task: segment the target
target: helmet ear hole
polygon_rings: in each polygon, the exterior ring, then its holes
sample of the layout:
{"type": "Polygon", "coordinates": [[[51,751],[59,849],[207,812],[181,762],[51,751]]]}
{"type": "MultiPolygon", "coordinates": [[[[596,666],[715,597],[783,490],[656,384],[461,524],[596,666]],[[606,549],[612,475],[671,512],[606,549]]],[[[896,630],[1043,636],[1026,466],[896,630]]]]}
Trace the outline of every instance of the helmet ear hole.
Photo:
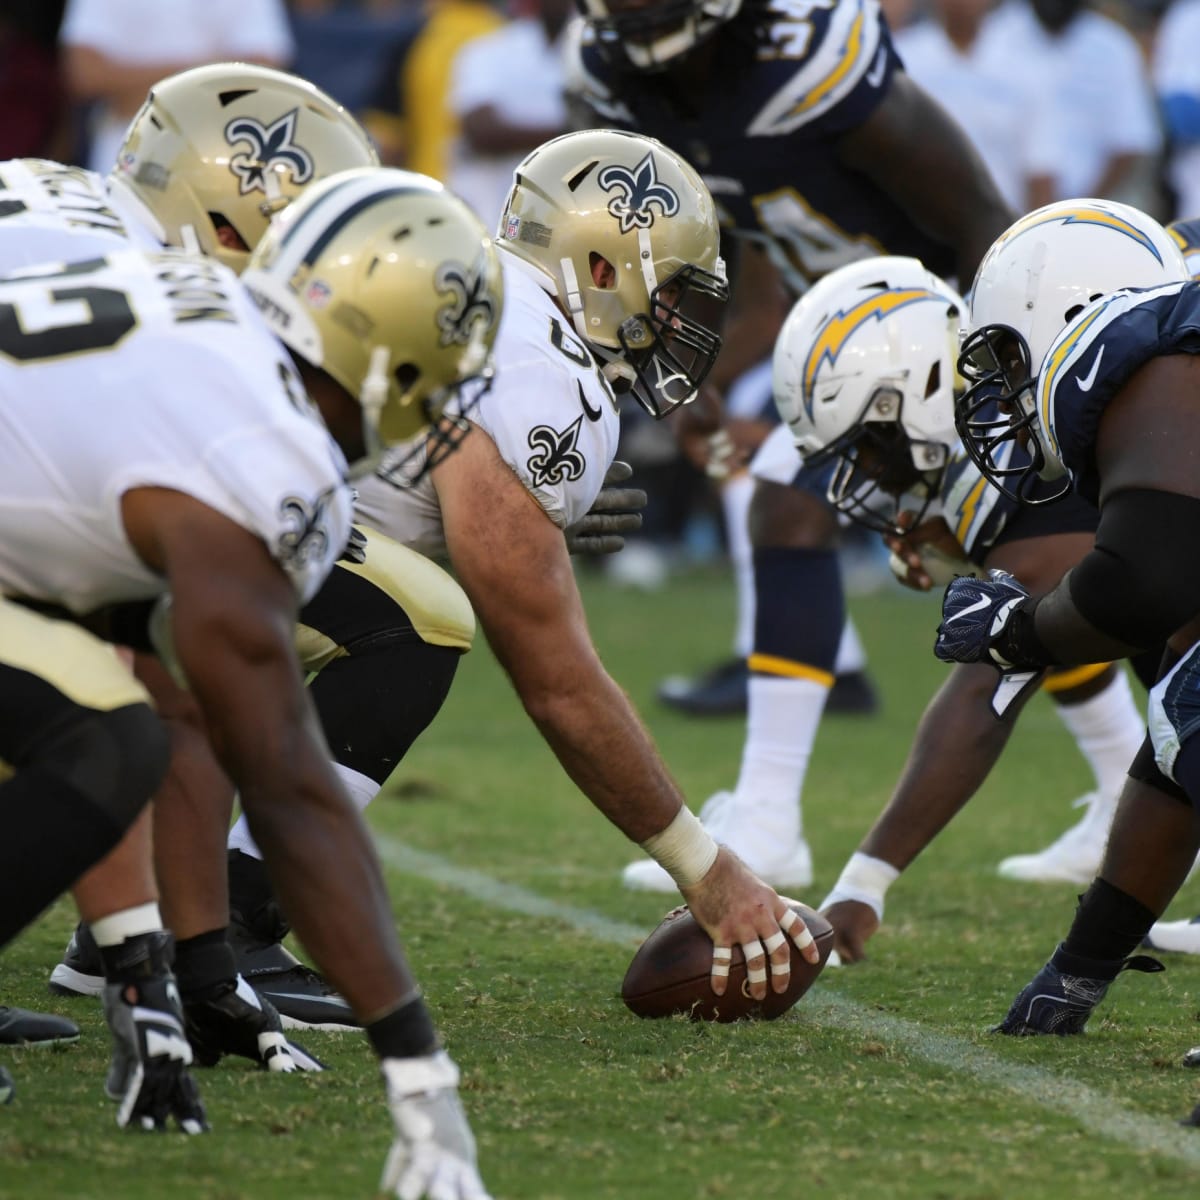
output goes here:
{"type": "Polygon", "coordinates": [[[941,385],[941,365],[940,361],[935,361],[931,366],[927,381],[924,395],[926,399],[934,395],[939,389],[941,385]]]}
{"type": "Polygon", "coordinates": [[[394,370],[393,375],[397,386],[402,395],[407,394],[416,386],[421,374],[419,366],[411,362],[398,364],[394,370]]]}

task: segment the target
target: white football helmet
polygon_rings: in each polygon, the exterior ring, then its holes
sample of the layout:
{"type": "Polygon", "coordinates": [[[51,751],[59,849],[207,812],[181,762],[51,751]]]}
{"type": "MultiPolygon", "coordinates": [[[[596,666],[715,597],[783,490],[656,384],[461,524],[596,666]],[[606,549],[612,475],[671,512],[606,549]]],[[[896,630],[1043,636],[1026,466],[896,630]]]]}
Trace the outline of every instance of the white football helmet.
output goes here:
{"type": "Polygon", "coordinates": [[[501,267],[495,244],[467,205],[430,177],[378,166],[343,172],[314,185],[273,220],[251,256],[241,279],[273,331],[297,356],[331,376],[362,405],[368,454],[411,439],[434,426],[414,452],[427,451],[424,471],[432,468],[460,441],[467,427],[463,417],[491,382],[491,353],[503,308],[501,267]],[[447,399],[460,394],[458,419],[441,418],[447,399]]]}
{"type": "Polygon", "coordinates": [[[1025,503],[1046,503],[1064,494],[1070,484],[1036,499],[1030,494],[1035,474],[1048,482],[1065,476],[1067,470],[1041,429],[1036,400],[1037,379],[1046,354],[1060,333],[1092,302],[1121,289],[1152,287],[1189,278],[1180,247],[1157,221],[1134,207],[1107,200],[1077,199],[1047,205],[1019,219],[994,242],[978,268],[972,291],[968,324],[963,335],[958,367],[968,386],[956,408],[956,426],[965,447],[983,474],[1005,495],[1025,503]],[[1009,453],[1025,430],[1029,460],[1009,453]]]}
{"type": "Polygon", "coordinates": [[[1194,279],[1200,279],[1200,218],[1192,218],[1173,222],[1167,226],[1167,231],[1179,247],[1184,257],[1190,277],[1194,279]]]}
{"type": "Polygon", "coordinates": [[[958,332],[966,314],[966,304],[954,290],[912,257],[877,257],[848,264],[820,279],[792,308],[777,339],[773,359],[773,386],[776,404],[807,464],[837,463],[827,494],[838,510],[859,523],[881,531],[895,530],[901,497],[908,495],[927,505],[938,495],[946,466],[957,439],[954,428],[955,362],[958,332]]]}
{"type": "Polygon", "coordinates": [[[587,130],[559,136],[536,149],[519,164],[497,232],[501,246],[542,271],[579,336],[592,348],[615,392],[629,391],[656,418],[692,399],[716,358],[722,340],[706,325],[729,295],[713,198],[697,173],[680,157],[655,139],[615,130],[587,130]],[[598,283],[593,272],[607,262],[612,277],[598,283]]]}
{"type": "Polygon", "coordinates": [[[597,44],[615,62],[645,73],[662,70],[706,40],[740,11],[743,0],[590,0],[577,0],[580,10],[594,31],[597,44]]]}
{"type": "Polygon", "coordinates": [[[130,125],[109,178],[112,187],[150,215],[164,243],[202,252],[240,271],[274,215],[310,184],[342,170],[379,164],[369,138],[348,111],[316,86],[297,76],[265,66],[235,62],[206,65],[186,70],[155,83],[130,125]]]}

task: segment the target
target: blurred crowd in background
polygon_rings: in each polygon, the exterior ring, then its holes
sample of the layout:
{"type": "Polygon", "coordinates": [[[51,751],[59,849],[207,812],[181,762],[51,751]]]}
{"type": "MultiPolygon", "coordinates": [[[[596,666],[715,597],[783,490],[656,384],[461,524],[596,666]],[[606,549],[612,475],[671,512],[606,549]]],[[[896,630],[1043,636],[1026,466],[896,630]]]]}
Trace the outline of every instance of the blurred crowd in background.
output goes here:
{"type": "MultiPolygon", "coordinates": [[[[238,58],[288,68],[320,85],[365,122],[385,162],[434,175],[463,196],[491,227],[501,210],[514,167],[526,152],[580,119],[565,94],[564,50],[576,18],[573,0],[120,0],[6,0],[0,15],[0,157],[43,156],[106,172],[114,161],[122,132],[155,80],[191,65],[238,58]]],[[[1135,204],[1163,220],[1200,216],[1200,0],[896,0],[883,2],[908,71],[955,115],[975,142],[1008,200],[1020,210],[1070,196],[1102,196],[1135,204]]],[[[617,581],[652,589],[678,563],[722,554],[721,508],[703,471],[683,456],[670,429],[647,422],[631,404],[621,452],[651,496],[643,538],[609,564],[617,581]]]]}

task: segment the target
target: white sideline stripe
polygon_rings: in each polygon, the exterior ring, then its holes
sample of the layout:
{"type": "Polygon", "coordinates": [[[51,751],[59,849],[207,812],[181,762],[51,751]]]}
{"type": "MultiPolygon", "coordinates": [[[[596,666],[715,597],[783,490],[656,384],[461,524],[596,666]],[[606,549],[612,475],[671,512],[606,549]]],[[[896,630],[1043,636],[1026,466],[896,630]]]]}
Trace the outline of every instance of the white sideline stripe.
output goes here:
{"type": "MultiPolygon", "coordinates": [[[[1035,1066],[1009,1062],[968,1039],[932,1032],[916,1023],[868,1009],[822,986],[804,998],[804,1017],[840,1031],[850,1031],[875,1041],[888,1040],[927,1062],[972,1077],[989,1086],[1000,1087],[1055,1114],[1074,1118],[1088,1132],[1193,1165],[1200,1165],[1200,1130],[1186,1129],[1122,1108],[1114,1098],[1035,1066]]],[[[596,912],[562,904],[468,868],[461,867],[440,856],[411,847],[394,838],[376,833],[375,840],[380,856],[392,869],[443,884],[491,905],[525,915],[559,921],[599,941],[627,948],[640,943],[648,930],[608,918],[596,912]]],[[[1182,1096],[1180,1116],[1188,1100],[1182,1096]]]]}

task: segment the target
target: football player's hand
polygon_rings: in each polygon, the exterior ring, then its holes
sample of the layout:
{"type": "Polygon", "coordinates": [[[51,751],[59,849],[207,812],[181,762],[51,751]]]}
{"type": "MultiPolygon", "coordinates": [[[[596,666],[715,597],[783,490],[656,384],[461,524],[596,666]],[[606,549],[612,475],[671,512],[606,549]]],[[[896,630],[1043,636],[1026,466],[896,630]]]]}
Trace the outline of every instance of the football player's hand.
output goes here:
{"type": "Polygon", "coordinates": [[[272,1004],[259,994],[240,976],[230,980],[215,994],[199,999],[189,996],[184,999],[185,1028],[197,1065],[205,1067],[215,1066],[224,1055],[235,1055],[247,1058],[269,1071],[281,1073],[325,1070],[323,1064],[297,1044],[286,1040],[279,1014],[272,1004]]]}
{"type": "Polygon", "coordinates": [[[632,466],[620,460],[614,460],[605,476],[602,487],[593,505],[583,517],[564,532],[570,554],[610,554],[618,552],[625,546],[624,535],[640,529],[642,525],[642,512],[648,501],[647,494],[641,489],[619,487],[632,476],[632,466]]]}
{"type": "Polygon", "coordinates": [[[444,1050],[432,1055],[409,1059],[387,1058],[380,1061],[395,1129],[395,1137],[384,1170],[380,1189],[402,1200],[490,1200],[477,1168],[475,1142],[458,1097],[459,1071],[444,1050]]]}
{"type": "Polygon", "coordinates": [[[943,599],[942,620],[938,628],[934,650],[937,657],[947,662],[986,662],[1003,671],[1028,665],[1011,661],[1000,651],[1009,624],[1031,599],[1029,591],[1008,572],[991,569],[986,580],[967,577],[955,578],[947,588],[943,599]]]}
{"type": "Polygon", "coordinates": [[[880,921],[874,910],[867,904],[853,900],[840,900],[822,909],[820,913],[828,919],[834,930],[834,949],[843,964],[857,962],[866,958],[865,947],[866,943],[880,927],[880,921]]]}
{"type": "Polygon", "coordinates": [[[670,427],[683,454],[699,470],[708,470],[712,451],[712,439],[721,433],[723,421],[722,403],[719,392],[705,383],[691,402],[676,409],[670,415],[670,427]]]}
{"type": "Polygon", "coordinates": [[[716,996],[725,993],[734,944],[740,945],[744,953],[751,996],[761,1001],[767,994],[768,963],[773,991],[786,991],[790,975],[789,936],[810,963],[819,962],[819,952],[804,922],[775,891],[756,877],[732,851],[722,845],[712,866],[700,882],[681,890],[691,912],[715,944],[711,983],[716,996]]]}
{"type": "Polygon", "coordinates": [[[906,510],[898,515],[897,524],[907,531],[903,534],[885,534],[884,542],[890,552],[889,566],[899,581],[914,590],[927,591],[937,584],[946,585],[956,575],[972,575],[976,569],[965,559],[965,551],[942,517],[934,517],[914,525],[915,514],[906,510]]]}
{"type": "Polygon", "coordinates": [[[365,534],[356,527],[352,526],[349,539],[338,560],[355,564],[363,564],[366,560],[367,538],[365,534]]]}
{"type": "Polygon", "coordinates": [[[104,1088],[111,1099],[119,1101],[117,1125],[147,1130],[165,1130],[170,1118],[187,1134],[199,1134],[209,1128],[199,1091],[187,1068],[194,1058],[184,1031],[183,1017],[174,978],[169,972],[163,977],[104,985],[103,1008],[113,1040],[112,1057],[104,1088]]]}

